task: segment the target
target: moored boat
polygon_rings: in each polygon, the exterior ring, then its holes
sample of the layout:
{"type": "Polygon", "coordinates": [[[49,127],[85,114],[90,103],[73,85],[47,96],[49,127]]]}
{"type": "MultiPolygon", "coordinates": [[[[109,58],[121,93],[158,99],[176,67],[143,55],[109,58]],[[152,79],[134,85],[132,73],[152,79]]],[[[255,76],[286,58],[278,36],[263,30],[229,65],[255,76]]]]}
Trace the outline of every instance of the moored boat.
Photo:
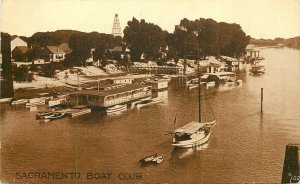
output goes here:
{"type": "Polygon", "coordinates": [[[106,111],[108,113],[114,113],[123,111],[127,110],[127,105],[125,104],[121,105],[116,105],[112,107],[107,108],[106,111]]]}
{"type": "Polygon", "coordinates": [[[19,105],[26,104],[28,101],[28,99],[21,99],[13,101],[12,100],[11,105],[19,105]]]}
{"type": "Polygon", "coordinates": [[[36,119],[45,119],[46,116],[49,116],[54,114],[54,112],[52,111],[47,111],[43,112],[37,112],[39,113],[35,115],[36,117],[36,119]]]}
{"type": "Polygon", "coordinates": [[[158,156],[157,154],[152,154],[154,155],[150,155],[144,158],[139,161],[141,165],[143,165],[151,163],[158,164],[162,162],[163,162],[164,158],[162,155],[158,156]]]}
{"type": "Polygon", "coordinates": [[[265,72],[265,67],[262,65],[253,65],[249,71],[253,74],[261,74],[265,72]]]}
{"type": "Polygon", "coordinates": [[[174,136],[172,143],[172,146],[182,148],[189,148],[199,146],[204,144],[208,141],[211,134],[211,127],[205,124],[206,123],[201,123],[193,121],[177,129],[173,132],[174,136]]]}
{"type": "Polygon", "coordinates": [[[147,100],[145,100],[137,104],[136,107],[139,108],[150,105],[151,104],[153,100],[151,99],[147,100]]]}
{"type": "MultiPolygon", "coordinates": [[[[199,71],[198,75],[199,78],[198,83],[199,86],[198,91],[199,112],[199,120],[198,122],[194,121],[190,122],[187,124],[177,129],[171,133],[173,135],[172,146],[180,148],[187,148],[196,147],[204,144],[207,143],[211,134],[211,131],[212,125],[216,124],[216,120],[211,121],[207,122],[202,122],[201,113],[201,94],[200,96],[201,90],[201,77],[200,73],[199,71]]],[[[228,76],[226,72],[226,76],[232,77],[236,76],[234,75],[229,74],[228,76]]],[[[199,70],[199,64],[198,62],[198,72],[199,70]]],[[[209,76],[207,76],[206,79],[209,79],[209,76]]]]}
{"type": "Polygon", "coordinates": [[[55,119],[59,119],[65,116],[65,113],[61,112],[54,112],[53,114],[44,116],[46,120],[47,119],[54,120],[55,119]]]}

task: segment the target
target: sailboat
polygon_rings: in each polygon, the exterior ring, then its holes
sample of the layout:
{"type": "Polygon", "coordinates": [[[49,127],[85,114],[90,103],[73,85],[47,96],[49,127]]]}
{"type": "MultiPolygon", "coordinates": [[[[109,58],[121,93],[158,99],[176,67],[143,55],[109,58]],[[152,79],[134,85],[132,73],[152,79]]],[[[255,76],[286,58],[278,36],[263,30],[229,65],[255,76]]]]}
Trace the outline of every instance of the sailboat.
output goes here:
{"type": "Polygon", "coordinates": [[[172,142],[172,146],[182,148],[187,148],[196,147],[204,144],[207,143],[211,134],[212,125],[216,124],[216,120],[202,122],[201,113],[201,84],[200,70],[199,63],[198,61],[198,65],[199,81],[198,79],[199,85],[198,91],[199,111],[199,118],[198,122],[194,121],[192,121],[185,125],[177,129],[172,132],[173,138],[172,142]]]}

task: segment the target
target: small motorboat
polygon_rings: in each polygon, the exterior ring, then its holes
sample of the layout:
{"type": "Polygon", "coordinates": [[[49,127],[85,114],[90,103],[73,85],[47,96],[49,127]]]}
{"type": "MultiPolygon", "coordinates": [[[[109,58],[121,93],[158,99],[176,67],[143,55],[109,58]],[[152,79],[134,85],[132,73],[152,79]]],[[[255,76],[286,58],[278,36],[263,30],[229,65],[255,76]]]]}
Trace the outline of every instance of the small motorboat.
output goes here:
{"type": "Polygon", "coordinates": [[[137,104],[136,107],[139,108],[150,105],[153,101],[152,99],[148,100],[145,100],[137,104]]]}
{"type": "Polygon", "coordinates": [[[21,99],[13,101],[12,100],[11,105],[19,105],[26,104],[28,101],[28,99],[21,99]]]}
{"type": "Polygon", "coordinates": [[[65,116],[65,113],[61,112],[54,112],[53,114],[44,116],[46,118],[44,119],[48,119],[52,120],[61,118],[65,116]]]}
{"type": "Polygon", "coordinates": [[[262,65],[253,65],[249,71],[253,74],[260,74],[265,73],[265,67],[262,65]]]}
{"type": "Polygon", "coordinates": [[[35,115],[36,117],[36,119],[45,119],[45,116],[49,116],[54,114],[54,112],[52,111],[47,111],[43,112],[37,112],[39,113],[35,115]]]}
{"type": "Polygon", "coordinates": [[[114,113],[123,111],[127,110],[127,104],[123,104],[125,105],[116,105],[112,107],[107,108],[106,111],[108,113],[114,113]]]}
{"type": "Polygon", "coordinates": [[[150,155],[140,160],[140,164],[143,165],[152,163],[153,164],[158,164],[162,162],[163,162],[164,158],[161,154],[161,156],[156,155],[158,154],[152,154],[154,155],[150,155]]]}

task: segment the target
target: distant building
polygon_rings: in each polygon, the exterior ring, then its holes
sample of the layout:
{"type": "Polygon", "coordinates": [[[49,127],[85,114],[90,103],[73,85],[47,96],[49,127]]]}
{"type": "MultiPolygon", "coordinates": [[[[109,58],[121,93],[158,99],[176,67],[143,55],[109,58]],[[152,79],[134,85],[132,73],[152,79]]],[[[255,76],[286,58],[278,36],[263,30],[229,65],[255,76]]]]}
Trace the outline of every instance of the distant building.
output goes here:
{"type": "Polygon", "coordinates": [[[123,87],[107,90],[85,90],[79,91],[69,94],[69,98],[70,104],[71,106],[84,105],[93,108],[98,108],[96,107],[104,108],[119,104],[123,104],[127,103],[147,97],[151,97],[152,93],[151,86],[147,85],[135,84],[130,84],[132,85],[127,85],[123,87]]]}
{"type": "Polygon", "coordinates": [[[68,43],[63,43],[58,46],[58,48],[62,51],[66,53],[64,54],[67,54],[71,52],[72,50],[70,48],[68,43]]]}
{"type": "Polygon", "coordinates": [[[118,14],[115,14],[113,25],[112,30],[112,35],[115,36],[120,36],[120,37],[122,36],[120,23],[119,20],[118,14]]]}
{"type": "Polygon", "coordinates": [[[112,49],[108,49],[107,55],[108,53],[109,58],[116,59],[118,58],[123,59],[126,54],[129,56],[130,52],[131,51],[127,48],[123,48],[123,46],[116,46],[112,49]]]}
{"type": "Polygon", "coordinates": [[[150,80],[145,82],[147,83],[145,84],[149,84],[151,85],[153,90],[160,90],[168,88],[168,81],[166,80],[150,80]]]}
{"type": "Polygon", "coordinates": [[[65,52],[60,49],[58,48],[60,47],[52,46],[48,46],[41,48],[37,49],[36,54],[37,58],[40,59],[44,59],[46,63],[47,62],[59,62],[65,59],[65,52]]]}
{"type": "Polygon", "coordinates": [[[26,61],[24,62],[28,61],[28,56],[30,49],[26,46],[16,46],[12,51],[12,59],[14,59],[14,61],[20,61],[18,62],[24,61],[26,61]]]}
{"type": "Polygon", "coordinates": [[[122,78],[124,77],[121,78],[107,79],[107,82],[111,84],[132,84],[134,80],[133,78],[122,78]]]}
{"type": "Polygon", "coordinates": [[[16,37],[12,37],[11,44],[11,51],[14,51],[12,50],[16,48],[14,47],[20,46],[27,47],[27,43],[19,37],[15,36],[16,37]]]}

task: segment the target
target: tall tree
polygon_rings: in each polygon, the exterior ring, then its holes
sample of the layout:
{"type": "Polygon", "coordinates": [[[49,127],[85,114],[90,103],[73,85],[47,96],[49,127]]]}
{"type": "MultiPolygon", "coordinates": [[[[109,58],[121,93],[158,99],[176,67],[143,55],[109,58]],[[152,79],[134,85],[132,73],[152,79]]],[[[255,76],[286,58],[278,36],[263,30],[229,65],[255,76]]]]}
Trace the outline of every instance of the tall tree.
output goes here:
{"type": "Polygon", "coordinates": [[[145,22],[146,21],[142,19],[140,22],[135,18],[133,17],[132,21],[128,21],[127,25],[124,30],[124,40],[129,47],[130,47],[132,59],[136,61],[140,60],[141,54],[145,53],[147,57],[153,58],[155,57],[157,52],[161,47],[165,47],[166,45],[164,38],[164,35],[162,29],[158,26],[154,24],[145,22]]]}

